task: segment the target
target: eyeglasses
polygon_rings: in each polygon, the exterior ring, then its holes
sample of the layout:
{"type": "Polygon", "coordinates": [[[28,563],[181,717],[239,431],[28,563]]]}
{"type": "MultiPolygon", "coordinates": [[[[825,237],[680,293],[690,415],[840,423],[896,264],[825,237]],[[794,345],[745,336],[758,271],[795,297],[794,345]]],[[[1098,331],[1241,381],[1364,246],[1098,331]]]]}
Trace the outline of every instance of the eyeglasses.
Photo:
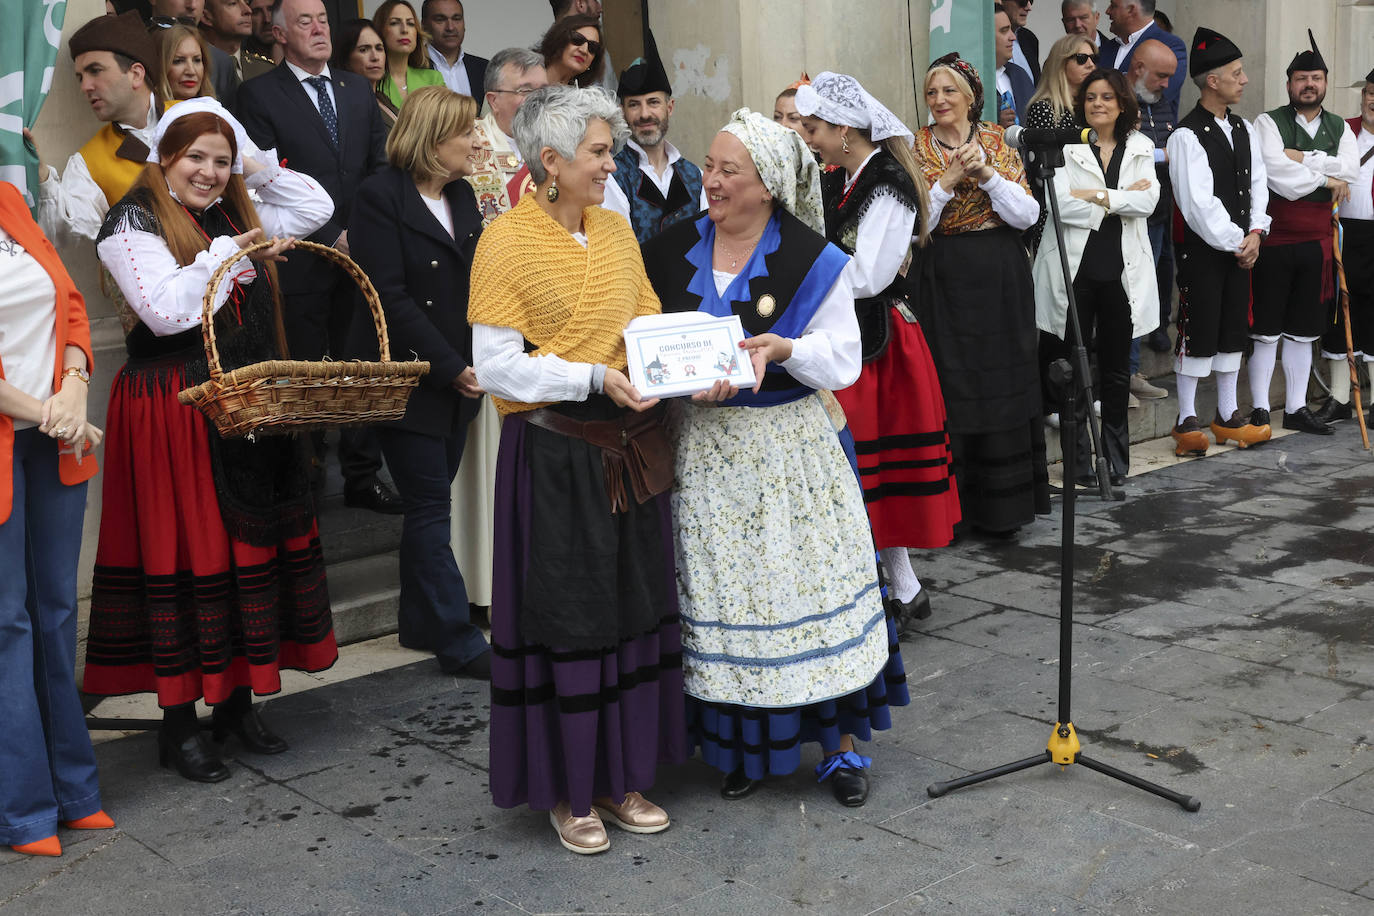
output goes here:
{"type": "Polygon", "coordinates": [[[1070,55],[1068,59],[1073,61],[1081,66],[1090,62],[1097,63],[1099,59],[1099,55],[1095,54],[1081,53],[1070,55]]]}
{"type": "Polygon", "coordinates": [[[572,46],[579,47],[586,45],[590,54],[594,57],[599,54],[603,46],[601,42],[589,39],[585,36],[578,32],[574,32],[569,39],[572,46]]]}
{"type": "Polygon", "coordinates": [[[516,94],[522,97],[526,96],[536,90],[537,87],[522,87],[515,89],[500,89],[490,90],[491,92],[501,94],[499,93],[516,94]]]}
{"type": "Polygon", "coordinates": [[[186,16],[173,17],[162,15],[154,15],[149,21],[151,26],[158,29],[169,29],[175,26],[180,25],[196,27],[196,21],[186,16]]]}

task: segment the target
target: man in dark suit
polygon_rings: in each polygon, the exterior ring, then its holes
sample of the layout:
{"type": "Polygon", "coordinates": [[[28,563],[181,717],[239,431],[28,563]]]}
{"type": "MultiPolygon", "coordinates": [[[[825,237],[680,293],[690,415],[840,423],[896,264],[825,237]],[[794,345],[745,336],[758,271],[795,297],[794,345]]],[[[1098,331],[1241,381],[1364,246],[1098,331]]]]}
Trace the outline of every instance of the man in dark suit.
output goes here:
{"type": "Polygon", "coordinates": [[[1135,51],[1144,41],[1154,40],[1164,43],[1174,54],[1179,65],[1164,91],[1164,98],[1177,112],[1182,87],[1186,73],[1187,47],[1182,39],[1160,27],[1154,20],[1155,0],[1110,0],[1106,12],[1111,23],[1110,28],[1115,37],[1102,43],[1099,48],[1099,67],[1116,69],[1124,73],[1129,72],[1135,51]]]}
{"type": "Polygon", "coordinates": [[[994,6],[994,38],[996,69],[995,78],[998,118],[998,123],[1005,127],[1023,123],[1030,100],[1035,90],[1035,84],[1028,73],[1012,61],[1015,44],[1015,37],[1010,16],[1002,4],[997,2],[994,6]]]}
{"type": "Polygon", "coordinates": [[[422,25],[431,37],[428,52],[433,66],[443,77],[449,89],[477,100],[480,108],[488,59],[464,53],[462,47],[465,37],[465,24],[464,9],[460,0],[424,0],[421,9],[422,25]]]}
{"type": "MultiPolygon", "coordinates": [[[[254,144],[272,150],[294,170],[316,179],[334,200],[334,215],[308,239],[349,253],[347,228],[351,204],[361,181],[385,166],[385,129],[371,88],[364,78],[348,72],[330,72],[331,40],[323,0],[277,0],[272,13],[274,34],[286,53],[282,63],[266,74],[246,82],[238,89],[238,115],[254,144]]],[[[317,360],[328,354],[336,358],[349,356],[344,343],[358,302],[355,287],[347,275],[330,261],[296,251],[280,268],[288,347],[295,358],[317,360]]],[[[342,430],[339,450],[347,504],[395,514],[401,510],[398,497],[376,479],[382,460],[375,436],[366,430],[342,430]]]]}
{"type": "Polygon", "coordinates": [[[1081,34],[1089,37],[1099,49],[1109,38],[1097,29],[1101,14],[1096,10],[1094,0],[1061,0],[1061,19],[1066,34],[1081,34]]]}
{"type": "Polygon", "coordinates": [[[1005,0],[1004,5],[1011,19],[1015,40],[1013,62],[1027,71],[1035,84],[1039,83],[1041,71],[1038,36],[1027,27],[1027,20],[1033,5],[1033,0],[1005,0]]]}

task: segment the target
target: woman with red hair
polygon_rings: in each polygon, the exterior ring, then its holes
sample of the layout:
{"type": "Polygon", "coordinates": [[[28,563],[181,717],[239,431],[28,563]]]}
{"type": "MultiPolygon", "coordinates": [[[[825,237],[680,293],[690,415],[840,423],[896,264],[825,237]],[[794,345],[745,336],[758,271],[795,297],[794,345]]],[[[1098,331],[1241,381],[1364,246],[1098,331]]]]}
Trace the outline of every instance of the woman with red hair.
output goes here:
{"type": "Polygon", "coordinates": [[[212,707],[215,739],[233,735],[249,751],[275,754],[287,748],[252,708],[251,696],[278,692],[282,667],[317,671],[329,667],[338,656],[302,444],[292,435],[223,440],[199,412],[177,402],[177,393],[209,377],[202,336],[202,297],[212,274],[226,261],[235,264],[215,295],[215,332],[224,369],[285,357],[274,261],[332,215],[331,199],[313,180],[278,166],[274,152],[253,149],[239,123],[215,99],[199,98],[177,104],[160,119],[146,168],[128,193],[109,211],[97,241],[97,253],[118,285],[128,358],[113,383],[108,410],[103,508],[94,578],[84,691],[100,696],[155,691],[165,712],[159,739],[159,760],[193,781],[218,782],[230,774],[218,755],[201,737],[194,703],[203,697],[212,707]],[[267,234],[275,243],[246,257],[240,253],[267,234]]]}

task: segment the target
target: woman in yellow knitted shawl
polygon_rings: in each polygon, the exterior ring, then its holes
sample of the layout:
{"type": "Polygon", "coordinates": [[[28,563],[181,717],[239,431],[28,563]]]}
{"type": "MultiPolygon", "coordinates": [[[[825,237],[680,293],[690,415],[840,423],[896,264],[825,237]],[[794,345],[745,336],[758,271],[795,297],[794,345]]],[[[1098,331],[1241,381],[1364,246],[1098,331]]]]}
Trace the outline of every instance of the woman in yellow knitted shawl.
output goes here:
{"type": "Polygon", "coordinates": [[[592,442],[622,444],[642,431],[663,441],[658,401],[643,401],[627,379],[622,331],[633,317],[661,311],[626,219],[598,206],[628,130],[614,100],[604,90],[551,86],[528,95],[512,126],[537,188],[484,231],[475,256],[469,305],[476,377],[505,417],[497,465],[493,583],[490,786],[496,805],[546,810],[563,846],[579,854],[610,848],[603,819],[634,833],[655,833],[669,827],[668,815],[639,794],[652,785],[658,763],[684,761],[687,751],[670,513],[665,494],[649,495],[617,456],[592,442]]]}

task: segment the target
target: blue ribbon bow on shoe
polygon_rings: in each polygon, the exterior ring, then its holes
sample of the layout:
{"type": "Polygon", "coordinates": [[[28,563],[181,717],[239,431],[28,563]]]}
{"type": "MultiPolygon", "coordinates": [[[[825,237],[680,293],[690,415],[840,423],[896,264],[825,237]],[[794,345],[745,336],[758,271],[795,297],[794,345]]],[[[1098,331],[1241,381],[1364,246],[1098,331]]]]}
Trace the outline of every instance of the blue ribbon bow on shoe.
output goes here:
{"type": "Polygon", "coordinates": [[[870,767],[872,763],[871,758],[865,757],[852,751],[847,751],[826,757],[815,769],[819,782],[823,782],[838,770],[864,770],[870,767]]]}

